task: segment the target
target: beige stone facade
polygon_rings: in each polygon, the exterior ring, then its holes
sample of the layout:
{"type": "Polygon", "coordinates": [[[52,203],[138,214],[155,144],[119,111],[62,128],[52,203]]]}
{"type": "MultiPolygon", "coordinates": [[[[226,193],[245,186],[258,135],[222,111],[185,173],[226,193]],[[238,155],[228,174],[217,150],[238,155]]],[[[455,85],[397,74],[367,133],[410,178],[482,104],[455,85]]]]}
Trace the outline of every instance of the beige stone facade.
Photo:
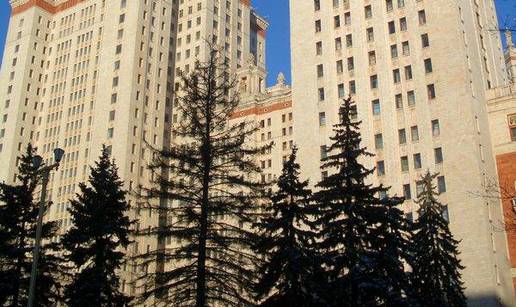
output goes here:
{"type": "Polygon", "coordinates": [[[476,192],[481,191],[485,180],[496,176],[495,162],[492,153],[486,101],[487,89],[506,84],[508,79],[499,34],[486,29],[497,21],[493,1],[405,0],[370,1],[340,0],[290,0],[293,93],[294,139],[298,141],[300,161],[303,175],[315,182],[321,178],[320,161],[320,147],[329,144],[333,124],[337,119],[340,100],[350,94],[356,102],[363,138],[363,144],[376,156],[364,162],[371,167],[378,166],[373,181],[391,187],[390,194],[404,195],[407,199],[404,206],[407,213],[414,216],[417,209],[412,200],[416,195],[418,177],[427,170],[440,173],[439,186],[442,202],[448,205],[448,214],[452,231],[460,241],[461,257],[466,268],[463,275],[466,285],[466,292],[471,306],[497,306],[501,303],[511,307],[515,304],[509,267],[505,234],[493,228],[492,220],[502,218],[499,202],[472,196],[476,192]]]}
{"type": "Polygon", "coordinates": [[[500,197],[504,215],[504,220],[497,223],[505,226],[507,237],[511,267],[511,276],[516,289],[516,188],[516,82],[516,49],[513,44],[511,32],[506,32],[507,48],[505,55],[506,62],[510,77],[512,82],[507,85],[499,87],[489,90],[487,94],[490,130],[491,134],[493,150],[493,154],[496,160],[497,168],[497,175],[498,183],[494,185],[493,192],[500,192],[499,195],[490,195],[496,197],[500,197]]]}
{"type": "Polygon", "coordinates": [[[234,122],[239,122],[244,121],[253,125],[259,128],[255,136],[255,146],[264,146],[273,142],[272,148],[267,152],[260,156],[258,162],[263,172],[261,180],[264,182],[271,182],[276,179],[282,172],[283,163],[291,153],[294,145],[294,135],[293,130],[294,120],[292,110],[293,105],[291,88],[285,82],[283,74],[280,74],[277,79],[277,83],[272,87],[261,89],[257,86],[263,75],[255,67],[251,66],[250,67],[241,69],[238,73],[240,79],[240,83],[250,81],[247,89],[241,88],[242,104],[232,118],[234,122]]]}
{"type": "MultiPolygon", "coordinates": [[[[52,175],[49,194],[53,204],[45,218],[57,221],[61,227],[59,234],[52,240],[58,240],[71,223],[67,210],[69,200],[78,191],[77,184],[87,179],[88,168],[99,155],[102,144],[107,145],[119,168],[119,173],[129,191],[137,191],[140,186],[149,185],[151,173],[146,168],[152,154],[146,143],[158,148],[166,148],[172,143],[170,129],[173,122],[178,120],[174,110],[173,93],[179,69],[186,72],[192,69],[196,59],[206,59],[209,40],[220,46],[234,73],[249,63],[265,71],[265,33],[268,23],[252,9],[249,0],[220,1],[216,0],[184,0],[178,1],[130,0],[11,0],[12,11],[0,78],[0,179],[12,183],[18,157],[30,141],[36,147],[47,163],[51,162],[53,148],[62,147],[66,153],[59,170],[52,175]]],[[[134,283],[134,277],[155,267],[128,265],[124,267],[121,290],[134,295],[140,285],[134,283]]],[[[155,212],[139,208],[137,201],[132,195],[130,200],[139,219],[137,228],[144,229],[158,225],[158,217],[155,212]]],[[[137,239],[128,252],[133,254],[157,249],[158,240],[137,239]]],[[[265,83],[262,77],[260,84],[264,91],[265,83]]]]}
{"type": "MultiPolygon", "coordinates": [[[[102,144],[108,145],[130,191],[149,183],[150,174],[146,167],[151,153],[145,142],[164,149],[173,143],[169,128],[181,118],[174,110],[174,95],[178,70],[189,72],[197,59],[205,59],[207,55],[205,40],[213,41],[223,48],[232,69],[237,75],[242,104],[232,120],[252,122],[261,128],[255,137],[256,144],[274,142],[275,146],[261,157],[259,163],[264,171],[263,181],[271,181],[281,172],[282,162],[290,153],[293,144],[298,145],[303,174],[314,185],[321,177],[319,160],[329,142],[340,99],[352,95],[355,99],[365,145],[377,156],[364,162],[379,169],[373,181],[391,186],[391,194],[406,195],[405,210],[413,215],[417,209],[411,199],[415,197],[417,177],[428,169],[440,172],[441,198],[448,206],[452,231],[460,239],[468,297],[473,306],[514,305],[506,236],[492,225],[502,217],[499,202],[470,196],[483,189],[485,179],[496,177],[495,156],[514,147],[507,139],[506,104],[513,106],[512,97],[489,89],[507,85],[508,71],[516,67],[513,56],[505,65],[498,33],[487,31],[488,24],[497,23],[493,1],[403,0],[372,1],[338,0],[291,0],[293,85],[291,90],[280,74],[276,85],[266,88],[266,21],[251,8],[249,0],[183,0],[179,1],[125,0],[10,0],[13,8],[0,75],[0,180],[12,182],[17,158],[29,142],[38,147],[38,151],[49,163],[54,147],[63,147],[67,151],[61,167],[53,176],[49,191],[53,204],[46,218],[58,221],[62,227],[60,234],[71,225],[66,209],[79,183],[87,179],[88,168],[99,155],[102,144]],[[489,106],[491,122],[489,127],[486,100],[492,98],[489,106]]],[[[155,267],[127,265],[124,269],[121,288],[129,294],[138,292],[134,277],[155,267]]],[[[159,220],[155,213],[141,208],[138,213],[140,229],[156,226],[159,220]]],[[[155,249],[159,241],[138,239],[128,252],[132,254],[155,249]]],[[[131,197],[133,207],[138,208],[137,200],[131,197]]]]}

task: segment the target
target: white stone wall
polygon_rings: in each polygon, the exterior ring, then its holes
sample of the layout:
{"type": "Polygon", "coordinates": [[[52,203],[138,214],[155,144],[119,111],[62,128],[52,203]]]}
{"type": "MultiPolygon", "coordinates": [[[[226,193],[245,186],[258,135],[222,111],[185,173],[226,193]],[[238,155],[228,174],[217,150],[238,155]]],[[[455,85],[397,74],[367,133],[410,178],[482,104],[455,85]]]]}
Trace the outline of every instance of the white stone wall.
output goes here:
{"type": "MultiPolygon", "coordinates": [[[[490,86],[497,86],[506,82],[502,55],[498,34],[489,34],[486,30],[496,19],[492,1],[475,4],[468,1],[405,1],[405,6],[400,8],[395,0],[392,11],[387,11],[385,1],[339,1],[339,7],[333,7],[333,1],[321,1],[321,11],[314,11],[314,1],[301,1],[291,0],[291,35],[295,138],[300,146],[299,156],[304,176],[314,183],[322,177],[318,162],[320,145],[327,144],[332,133],[331,124],[336,121],[338,107],[337,84],[344,83],[346,96],[350,94],[349,81],[356,81],[356,102],[365,146],[377,156],[365,162],[372,168],[377,161],[385,161],[386,176],[374,176],[373,181],[392,187],[390,193],[401,195],[405,184],[410,184],[413,199],[416,194],[416,180],[427,170],[438,172],[445,177],[447,191],[441,195],[441,200],[448,205],[452,231],[461,242],[462,259],[466,269],[464,273],[468,296],[475,305],[495,305],[497,298],[508,305],[513,305],[513,292],[508,267],[504,234],[493,229],[489,216],[501,217],[499,205],[470,195],[481,190],[484,178],[495,178],[495,165],[492,157],[490,136],[487,118],[485,91],[490,86]],[[435,163],[434,149],[439,147],[443,149],[444,163],[435,163]],[[374,137],[377,133],[383,135],[383,149],[375,149],[374,137]],[[407,144],[399,144],[398,133],[399,129],[406,129],[407,144]],[[413,154],[421,154],[422,168],[414,169],[413,154]],[[373,116],[372,101],[380,100],[381,113],[373,116]],[[413,126],[418,126],[419,141],[411,141],[410,132],[413,126]],[[403,155],[409,159],[409,171],[402,171],[400,159],[403,155]],[[371,75],[378,75],[379,85],[377,89],[370,88],[371,75]],[[428,99],[427,87],[434,84],[436,95],[435,99],[428,99]],[[408,91],[415,91],[415,105],[408,105],[407,96],[408,91]],[[396,108],[395,97],[398,93],[403,95],[403,108],[396,108]],[[374,28],[374,41],[367,42],[366,28],[374,28]],[[432,120],[439,120],[439,136],[432,133],[432,120]],[[393,69],[400,69],[401,82],[394,84],[393,69]],[[376,51],[376,64],[369,65],[369,51],[376,51]],[[323,126],[318,125],[320,112],[325,112],[327,124],[323,126]],[[432,59],[432,72],[425,71],[424,59],[432,59]],[[392,59],[390,47],[396,43],[399,57],[392,59]],[[354,70],[347,71],[347,60],[350,56],[354,58],[354,70]],[[366,5],[371,5],[373,18],[366,18],[364,12],[366,5]],[[318,79],[316,67],[321,63],[324,67],[324,76],[318,79]],[[318,88],[325,88],[325,101],[318,101],[318,88]],[[408,28],[405,32],[400,29],[400,18],[406,18],[408,28]],[[353,47],[346,48],[346,37],[350,33],[353,37],[353,47]],[[413,79],[406,78],[405,69],[409,64],[412,68],[413,79]],[[335,40],[340,36],[343,50],[335,51],[335,40]],[[429,47],[422,47],[422,34],[428,34],[429,47]],[[420,24],[418,13],[425,10],[426,24],[420,24]],[[403,42],[409,42],[410,54],[403,55],[403,42]],[[315,20],[321,20],[322,30],[317,34],[315,30],[315,20]],[[316,42],[322,42],[322,55],[316,55],[316,42]],[[334,28],[334,16],[340,16],[341,27],[334,28]],[[397,30],[390,35],[388,24],[392,20],[397,30]],[[343,60],[343,73],[337,71],[337,60],[343,60]],[[345,25],[345,17],[348,12],[351,16],[351,25],[345,25]]],[[[406,201],[404,206],[406,211],[415,213],[417,209],[412,201],[406,201]]]]}

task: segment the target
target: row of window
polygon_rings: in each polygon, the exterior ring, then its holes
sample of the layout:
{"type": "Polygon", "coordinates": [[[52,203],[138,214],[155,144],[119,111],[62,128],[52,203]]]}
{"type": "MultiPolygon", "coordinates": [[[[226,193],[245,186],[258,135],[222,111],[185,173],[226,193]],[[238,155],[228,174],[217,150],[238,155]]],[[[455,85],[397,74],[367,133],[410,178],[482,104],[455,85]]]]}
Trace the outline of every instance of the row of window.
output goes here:
{"type": "MultiPolygon", "coordinates": [[[[388,12],[393,11],[394,7],[394,3],[396,3],[398,8],[400,9],[405,7],[405,4],[406,0],[385,0],[386,11],[388,12]]],[[[332,4],[334,9],[339,8],[340,4],[342,3],[347,10],[349,8],[350,0],[332,0],[332,4]]],[[[314,10],[316,11],[320,11],[321,9],[321,0],[313,0],[314,2],[314,10]]],[[[419,2],[423,0],[421,0],[416,0],[416,2],[419,2]]]]}

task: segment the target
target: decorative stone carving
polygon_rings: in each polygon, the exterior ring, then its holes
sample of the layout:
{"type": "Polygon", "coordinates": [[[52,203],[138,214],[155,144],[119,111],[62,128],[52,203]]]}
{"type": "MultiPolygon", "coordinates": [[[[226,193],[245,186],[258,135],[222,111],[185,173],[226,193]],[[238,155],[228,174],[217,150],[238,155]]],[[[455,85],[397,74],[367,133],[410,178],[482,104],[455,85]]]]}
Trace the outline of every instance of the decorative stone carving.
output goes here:
{"type": "Polygon", "coordinates": [[[285,76],[281,71],[278,75],[277,80],[277,85],[283,85],[281,86],[285,85],[285,76]]]}

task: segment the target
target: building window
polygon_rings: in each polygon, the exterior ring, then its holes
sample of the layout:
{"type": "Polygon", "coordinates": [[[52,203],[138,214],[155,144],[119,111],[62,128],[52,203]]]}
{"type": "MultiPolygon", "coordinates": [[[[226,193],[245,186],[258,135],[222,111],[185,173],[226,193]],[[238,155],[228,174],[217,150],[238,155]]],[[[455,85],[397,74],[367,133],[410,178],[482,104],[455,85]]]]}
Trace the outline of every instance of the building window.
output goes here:
{"type": "Polygon", "coordinates": [[[395,101],[396,109],[403,109],[403,99],[402,94],[396,94],[395,97],[395,101]]]}
{"type": "Polygon", "coordinates": [[[415,142],[419,141],[419,137],[418,126],[412,126],[411,129],[411,138],[412,142],[415,142]]]}
{"type": "Polygon", "coordinates": [[[432,72],[433,70],[432,64],[432,60],[429,58],[430,59],[425,59],[424,62],[425,69],[425,73],[427,73],[427,74],[432,72]]]}
{"type": "Polygon", "coordinates": [[[372,18],[373,14],[372,12],[372,8],[371,5],[367,5],[364,10],[365,10],[365,18],[367,19],[372,18]]]}
{"type": "Polygon", "coordinates": [[[380,176],[386,175],[385,174],[385,165],[384,161],[378,161],[376,167],[377,171],[377,175],[380,176]]]}
{"type": "MultiPolygon", "coordinates": [[[[353,57],[349,57],[347,60],[347,65],[348,71],[350,71],[354,70],[354,59],[353,57]]],[[[342,68],[341,69],[342,71],[342,68]]]]}
{"type": "Polygon", "coordinates": [[[368,54],[369,65],[372,66],[376,65],[376,55],[375,51],[370,51],[368,54]]]}
{"type": "Polygon", "coordinates": [[[421,25],[425,25],[427,21],[426,16],[425,10],[420,10],[418,13],[419,24],[421,25]]]}
{"type": "Polygon", "coordinates": [[[405,76],[406,80],[412,80],[413,76],[411,66],[409,65],[407,66],[405,66],[405,76]]]}
{"type": "Polygon", "coordinates": [[[424,33],[426,34],[422,34],[421,37],[422,48],[423,48],[429,47],[430,44],[428,34],[424,33]]]}
{"type": "Polygon", "coordinates": [[[405,199],[406,200],[410,200],[411,198],[411,189],[410,184],[404,184],[403,187],[403,195],[405,199]]]}
{"type": "Polygon", "coordinates": [[[386,9],[388,12],[393,10],[393,4],[392,0],[386,0],[386,9]]]}
{"type": "Polygon", "coordinates": [[[437,178],[438,186],[438,190],[439,194],[446,192],[446,186],[445,177],[443,176],[438,176],[437,178]]]}
{"type": "Polygon", "coordinates": [[[449,223],[449,210],[447,205],[446,204],[443,208],[442,212],[442,216],[445,221],[449,223]]]}
{"type": "Polygon", "coordinates": [[[317,33],[321,32],[322,28],[321,24],[321,20],[316,20],[315,23],[315,32],[317,33]]]}
{"type": "Polygon", "coordinates": [[[319,11],[321,8],[320,4],[320,0],[314,0],[314,9],[315,11],[319,11]]]}
{"type": "Polygon", "coordinates": [[[366,33],[367,41],[370,42],[374,41],[374,31],[372,27],[366,29],[366,33]]]}
{"type": "Polygon", "coordinates": [[[422,167],[422,165],[421,154],[419,153],[413,155],[414,167],[416,169],[421,169],[422,167]]]}
{"type": "Polygon", "coordinates": [[[407,41],[403,42],[402,43],[402,52],[404,56],[409,56],[410,54],[410,49],[409,42],[407,41]]]}
{"type": "Polygon", "coordinates": [[[113,138],[114,130],[114,128],[109,128],[107,132],[107,138],[109,139],[113,138]]]}
{"type": "Polygon", "coordinates": [[[406,144],[407,140],[406,137],[406,133],[405,129],[399,129],[398,132],[399,140],[399,144],[404,145],[402,144],[406,144]]]}
{"type": "MultiPolygon", "coordinates": [[[[512,142],[516,142],[516,114],[512,114],[508,115],[508,121],[510,133],[510,137],[512,142]]],[[[477,121],[477,125],[478,127],[478,123],[477,121]]]]}
{"type": "Polygon", "coordinates": [[[326,124],[326,119],[325,112],[320,112],[319,115],[319,125],[321,126],[325,126],[326,124]]]}
{"type": "Polygon", "coordinates": [[[408,91],[407,93],[407,97],[408,105],[411,106],[415,106],[416,102],[415,96],[415,92],[413,91],[408,91]]]}
{"type": "Polygon", "coordinates": [[[334,28],[340,28],[341,25],[340,20],[340,16],[338,15],[336,16],[334,16],[334,28]]]}
{"type": "MultiPolygon", "coordinates": [[[[340,60],[336,62],[336,70],[338,74],[342,74],[343,72],[343,64],[342,60],[340,60]]],[[[349,62],[349,59],[348,60],[349,62]]]]}
{"type": "Polygon", "coordinates": [[[408,157],[406,156],[404,156],[400,158],[401,166],[401,171],[404,172],[408,172],[409,170],[409,166],[408,157]]]}
{"type": "Polygon", "coordinates": [[[394,69],[393,72],[393,82],[396,84],[401,82],[401,77],[399,69],[394,69]]]}
{"type": "Polygon", "coordinates": [[[381,134],[376,134],[375,137],[375,148],[378,149],[383,149],[383,135],[381,134]]]}
{"type": "Polygon", "coordinates": [[[346,37],[346,47],[349,48],[353,46],[353,43],[352,34],[347,34],[346,37]]]}
{"type": "Polygon", "coordinates": [[[317,42],[316,45],[316,55],[322,55],[322,42],[317,42]]]}
{"type": "Polygon", "coordinates": [[[352,81],[349,81],[349,88],[350,94],[356,94],[356,82],[354,80],[350,80],[352,81]]]}
{"type": "Polygon", "coordinates": [[[378,79],[377,75],[372,75],[374,76],[370,76],[370,85],[371,89],[377,89],[378,87],[378,79]]]}
{"type": "Polygon", "coordinates": [[[388,26],[389,34],[394,34],[396,31],[395,25],[394,21],[390,21],[389,23],[388,21],[388,26]]]}
{"type": "Polygon", "coordinates": [[[439,148],[434,148],[434,152],[435,162],[437,164],[439,164],[443,162],[443,152],[441,147],[437,147],[439,148]]]}
{"type": "Polygon", "coordinates": [[[326,145],[322,145],[321,147],[320,145],[320,156],[321,160],[323,160],[327,158],[328,156],[327,150],[327,146],[326,145]]]}
{"type": "Polygon", "coordinates": [[[323,64],[319,64],[318,66],[317,64],[317,75],[319,78],[324,76],[324,71],[323,64]]]}
{"type": "Polygon", "coordinates": [[[434,84],[430,84],[428,85],[427,86],[427,91],[428,99],[431,100],[436,98],[436,95],[435,88],[434,84]]]}
{"type": "Polygon", "coordinates": [[[407,31],[408,27],[407,25],[407,21],[405,17],[401,18],[400,17],[399,23],[400,21],[400,31],[407,31]]]}
{"type": "MultiPolygon", "coordinates": [[[[340,50],[342,49],[342,39],[339,37],[335,39],[335,50],[339,51],[340,50]]],[[[322,55],[322,52],[321,53],[322,55]]]]}
{"type": "Polygon", "coordinates": [[[318,97],[319,101],[324,101],[325,99],[325,92],[324,88],[319,88],[318,91],[318,97]]]}
{"type": "Polygon", "coordinates": [[[338,84],[338,96],[339,98],[343,98],[345,95],[345,91],[344,84],[342,83],[340,84],[338,84]]]}
{"type": "Polygon", "coordinates": [[[380,102],[377,98],[377,100],[372,101],[372,107],[373,115],[380,115],[381,113],[381,107],[380,102]]]}
{"type": "Polygon", "coordinates": [[[440,126],[439,121],[437,118],[436,120],[432,120],[431,124],[432,126],[432,134],[435,138],[436,137],[440,135],[440,126]]]}
{"type": "Polygon", "coordinates": [[[391,58],[394,59],[398,58],[398,50],[397,45],[392,45],[390,46],[391,54],[391,58]]]}
{"type": "Polygon", "coordinates": [[[344,15],[345,26],[346,25],[350,25],[351,23],[351,14],[350,12],[346,12],[344,15]]]}

